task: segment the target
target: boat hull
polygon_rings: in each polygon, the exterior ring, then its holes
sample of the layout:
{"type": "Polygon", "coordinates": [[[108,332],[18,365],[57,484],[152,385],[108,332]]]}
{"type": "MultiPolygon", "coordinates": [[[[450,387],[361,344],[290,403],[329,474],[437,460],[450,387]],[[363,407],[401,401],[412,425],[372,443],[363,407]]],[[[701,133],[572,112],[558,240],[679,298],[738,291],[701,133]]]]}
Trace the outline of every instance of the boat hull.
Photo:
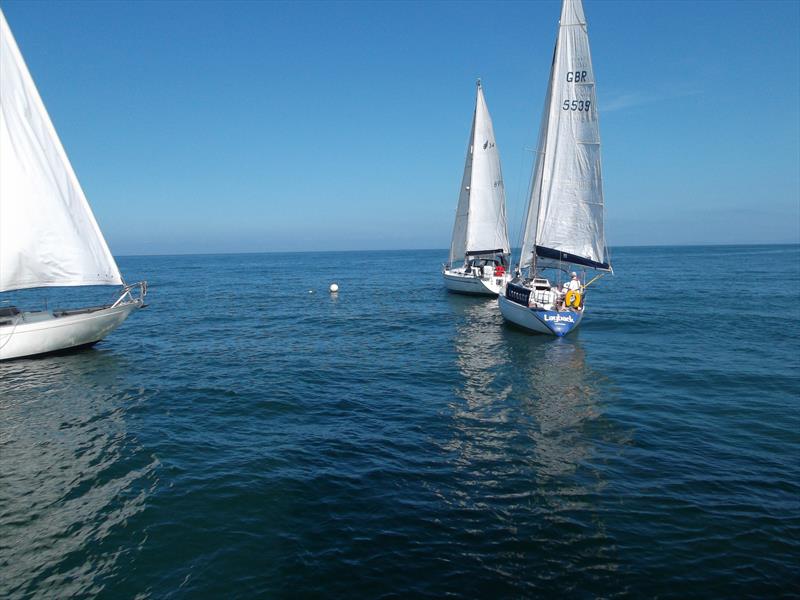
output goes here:
{"type": "Polygon", "coordinates": [[[498,300],[501,313],[506,320],[529,331],[561,337],[577,329],[583,317],[583,311],[552,311],[526,307],[501,295],[498,300]]]}
{"type": "Polygon", "coordinates": [[[444,270],[443,273],[444,282],[447,289],[452,292],[464,294],[490,296],[494,297],[502,293],[509,278],[505,275],[500,277],[493,276],[486,278],[482,278],[457,272],[444,270]]]}
{"type": "Polygon", "coordinates": [[[0,325],[0,360],[5,360],[47,354],[88,347],[100,341],[115,329],[135,310],[142,306],[142,299],[133,301],[106,308],[90,309],[86,312],[70,311],[64,314],[48,312],[36,313],[32,312],[20,313],[8,324],[0,325]]]}

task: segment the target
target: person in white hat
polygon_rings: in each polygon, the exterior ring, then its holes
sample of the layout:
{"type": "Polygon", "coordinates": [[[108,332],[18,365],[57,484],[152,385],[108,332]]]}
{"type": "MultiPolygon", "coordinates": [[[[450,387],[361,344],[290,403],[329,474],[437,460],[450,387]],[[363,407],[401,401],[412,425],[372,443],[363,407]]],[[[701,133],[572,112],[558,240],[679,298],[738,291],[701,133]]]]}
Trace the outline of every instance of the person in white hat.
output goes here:
{"type": "Polygon", "coordinates": [[[576,272],[571,272],[571,280],[564,284],[564,294],[571,290],[576,291],[580,291],[581,287],[581,283],[576,272]]]}

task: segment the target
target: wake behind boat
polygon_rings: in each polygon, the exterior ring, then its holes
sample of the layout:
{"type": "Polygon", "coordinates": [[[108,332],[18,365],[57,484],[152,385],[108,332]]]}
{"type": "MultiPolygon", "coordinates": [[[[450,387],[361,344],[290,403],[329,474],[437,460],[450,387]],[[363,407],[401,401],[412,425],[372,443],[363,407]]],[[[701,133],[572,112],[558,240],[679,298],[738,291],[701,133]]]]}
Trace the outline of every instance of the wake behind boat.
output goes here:
{"type": "Polygon", "coordinates": [[[586,282],[585,269],[611,272],[604,232],[604,205],[601,171],[599,127],[595,93],[595,82],[590,53],[587,27],[581,0],[564,0],[540,132],[532,186],[527,209],[520,263],[521,272],[508,284],[504,295],[499,298],[500,311],[506,320],[531,331],[559,336],[565,335],[579,326],[585,314],[587,288],[602,275],[586,282]],[[570,271],[573,267],[583,269],[582,277],[570,271]],[[562,279],[569,280],[563,285],[559,285],[562,279]]]}
{"type": "Polygon", "coordinates": [[[480,80],[478,80],[475,107],[451,244],[449,260],[443,269],[444,282],[448,290],[461,293],[496,296],[501,293],[510,277],[509,270],[509,259],[510,253],[507,230],[504,189],[499,157],[491,120],[480,80]]]}
{"type": "Polygon", "coordinates": [[[13,306],[0,307],[0,360],[43,354],[89,346],[99,341],[121,324],[134,311],[142,307],[146,290],[145,282],[125,286],[119,271],[15,41],[4,15],[0,9],[0,292],[46,287],[112,285],[122,286],[119,297],[111,304],[68,310],[23,311],[13,306]]]}

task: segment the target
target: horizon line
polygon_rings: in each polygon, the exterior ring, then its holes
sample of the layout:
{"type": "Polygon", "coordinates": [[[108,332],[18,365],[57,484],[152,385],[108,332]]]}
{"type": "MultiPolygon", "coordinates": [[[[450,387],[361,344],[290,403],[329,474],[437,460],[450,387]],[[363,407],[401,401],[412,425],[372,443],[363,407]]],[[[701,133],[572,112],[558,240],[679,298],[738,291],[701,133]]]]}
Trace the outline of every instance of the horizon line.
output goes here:
{"type": "MultiPolygon", "coordinates": [[[[205,256],[259,255],[264,254],[299,254],[322,253],[364,253],[413,252],[436,251],[449,252],[449,248],[399,248],[395,249],[358,249],[336,250],[303,250],[283,251],[275,250],[241,251],[203,252],[124,254],[115,255],[115,258],[158,257],[205,256]]],[[[661,244],[632,244],[609,246],[610,250],[626,248],[674,248],[737,247],[776,246],[800,246],[800,241],[792,242],[737,243],[724,242],[716,243],[661,244]]]]}

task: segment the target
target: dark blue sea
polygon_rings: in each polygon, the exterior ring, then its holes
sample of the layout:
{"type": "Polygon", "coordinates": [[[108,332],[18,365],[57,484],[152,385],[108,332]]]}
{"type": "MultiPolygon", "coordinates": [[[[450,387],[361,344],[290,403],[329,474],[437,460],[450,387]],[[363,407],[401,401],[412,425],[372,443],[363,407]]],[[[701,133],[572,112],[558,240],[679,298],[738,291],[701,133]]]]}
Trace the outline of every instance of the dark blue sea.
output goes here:
{"type": "MultiPolygon", "coordinates": [[[[800,246],[727,247],[618,248],[612,253],[616,273],[592,287],[586,317],[577,333],[562,339],[538,336],[504,325],[494,300],[446,294],[438,271],[447,251],[428,251],[123,257],[118,260],[127,279],[150,281],[149,305],[95,348],[71,355],[0,363],[0,598],[248,598],[565,597],[756,598],[800,596],[800,246]],[[336,297],[326,291],[334,280],[342,289],[336,297]]],[[[1,299],[32,307],[106,301],[110,289],[8,293],[1,299]]]]}

